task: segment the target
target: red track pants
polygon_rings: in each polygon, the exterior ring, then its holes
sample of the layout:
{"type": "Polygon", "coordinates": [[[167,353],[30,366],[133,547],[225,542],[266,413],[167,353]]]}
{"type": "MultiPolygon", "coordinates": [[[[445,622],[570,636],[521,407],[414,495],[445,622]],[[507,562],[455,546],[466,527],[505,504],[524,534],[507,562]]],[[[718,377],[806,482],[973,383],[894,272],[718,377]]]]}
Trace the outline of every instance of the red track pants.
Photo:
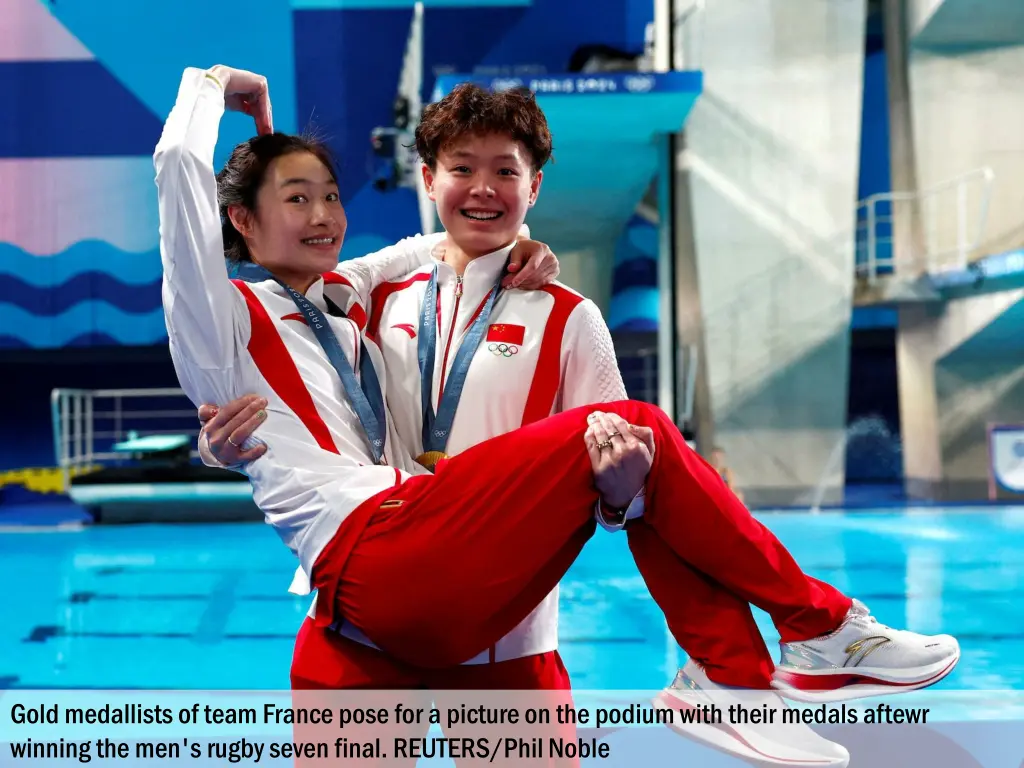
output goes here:
{"type": "Polygon", "coordinates": [[[434,476],[417,476],[367,502],[343,525],[337,538],[345,546],[328,546],[316,564],[313,581],[319,592],[317,623],[321,628],[343,615],[393,658],[418,667],[452,667],[488,648],[517,625],[561,579],[595,529],[594,505],[598,497],[584,440],[588,414],[596,410],[617,413],[629,423],[653,428],[657,448],[646,486],[645,516],[627,526],[631,550],[640,572],[681,647],[707,667],[709,677],[724,684],[767,688],[773,661],[754,623],[749,603],[770,614],[784,641],[809,639],[837,628],[852,601],[829,585],[806,576],[779,540],[749,513],[711,466],[688,447],[674,424],[658,407],[631,401],[580,407],[487,441],[443,462],[434,476]]]}
{"type": "MultiPolygon", "coordinates": [[[[444,669],[419,669],[393,659],[381,652],[343,637],[306,619],[298,635],[290,680],[299,706],[337,705],[338,696],[326,693],[320,701],[316,693],[319,689],[361,691],[350,700],[365,706],[383,706],[390,711],[400,702],[404,707],[429,711],[432,706],[443,712],[466,703],[464,691],[503,691],[531,690],[539,693],[529,699],[530,706],[543,706],[553,712],[558,705],[573,703],[569,676],[558,653],[550,652],[489,664],[461,665],[444,669]],[[387,691],[401,691],[393,697],[387,691]]],[[[420,739],[427,735],[429,724],[419,723],[406,726],[395,725],[385,728],[348,727],[343,734],[355,743],[380,737],[385,744],[393,745],[396,739],[420,739]]],[[[567,744],[577,738],[576,725],[558,723],[557,718],[551,724],[528,731],[521,728],[516,731],[517,737],[540,737],[545,744],[551,737],[567,744]]],[[[384,759],[365,758],[331,763],[376,767],[412,768],[418,760],[390,754],[384,759]]],[[[455,760],[456,768],[477,768],[486,765],[519,765],[523,762],[514,758],[494,760],[461,756],[455,760]]],[[[295,726],[294,733],[296,743],[324,741],[330,734],[330,728],[295,726]]],[[[579,759],[535,759],[530,765],[565,768],[579,768],[579,759]]],[[[479,732],[455,727],[444,729],[444,735],[451,739],[479,737],[479,732]]],[[[298,768],[311,768],[320,761],[297,760],[298,768]]]]}

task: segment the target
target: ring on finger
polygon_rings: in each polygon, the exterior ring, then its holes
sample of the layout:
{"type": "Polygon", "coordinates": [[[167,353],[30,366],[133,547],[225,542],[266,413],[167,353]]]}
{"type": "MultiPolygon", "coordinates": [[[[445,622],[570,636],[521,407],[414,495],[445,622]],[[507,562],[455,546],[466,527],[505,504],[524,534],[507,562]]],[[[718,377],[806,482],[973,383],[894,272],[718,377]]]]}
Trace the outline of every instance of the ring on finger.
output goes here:
{"type": "Polygon", "coordinates": [[[236,448],[241,448],[241,445],[237,443],[229,436],[226,441],[236,448]]]}
{"type": "Polygon", "coordinates": [[[606,440],[601,442],[597,443],[597,448],[600,450],[604,450],[613,446],[611,440],[606,440]]]}

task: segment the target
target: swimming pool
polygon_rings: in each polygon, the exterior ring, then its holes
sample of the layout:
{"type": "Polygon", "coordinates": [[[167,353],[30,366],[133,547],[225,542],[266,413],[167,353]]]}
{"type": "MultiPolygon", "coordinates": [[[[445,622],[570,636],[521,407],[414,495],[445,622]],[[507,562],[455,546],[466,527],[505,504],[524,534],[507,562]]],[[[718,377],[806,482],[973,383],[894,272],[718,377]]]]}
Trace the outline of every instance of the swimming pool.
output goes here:
{"type": "MultiPolygon", "coordinates": [[[[286,592],[296,562],[268,527],[256,524],[96,526],[79,530],[0,533],[0,578],[5,585],[0,622],[0,688],[201,689],[282,689],[288,687],[288,669],[294,636],[309,603],[286,592]]],[[[950,632],[960,639],[963,655],[958,668],[936,688],[911,695],[944,702],[949,718],[982,718],[990,709],[1006,713],[993,692],[1024,691],[1024,610],[1018,601],[1024,584],[1024,506],[849,511],[764,513],[759,516],[789,547],[806,571],[863,600],[881,622],[924,632],[950,632]],[[973,692],[976,704],[962,706],[951,692],[973,692]]],[[[576,688],[594,690],[654,690],[666,685],[686,657],[673,641],[630,558],[624,537],[599,531],[563,581],[561,593],[561,651],[576,688]]],[[[778,636],[767,617],[757,611],[758,621],[774,653],[778,636]]]]}

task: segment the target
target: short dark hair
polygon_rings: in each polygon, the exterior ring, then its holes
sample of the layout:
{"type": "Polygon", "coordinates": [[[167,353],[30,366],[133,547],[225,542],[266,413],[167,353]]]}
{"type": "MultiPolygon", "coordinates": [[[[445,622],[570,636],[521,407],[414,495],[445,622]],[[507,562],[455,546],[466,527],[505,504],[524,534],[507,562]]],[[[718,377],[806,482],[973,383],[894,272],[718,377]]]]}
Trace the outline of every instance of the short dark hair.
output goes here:
{"type": "Polygon", "coordinates": [[[317,157],[327,168],[333,180],[338,181],[334,160],[328,147],[321,141],[310,136],[302,136],[280,133],[274,133],[253,138],[239,144],[233,150],[223,169],[217,175],[217,189],[219,209],[222,220],[222,234],[226,259],[232,262],[242,262],[251,261],[251,255],[242,235],[234,226],[228,214],[229,206],[240,206],[255,212],[257,194],[271,162],[279,157],[298,152],[307,152],[317,157]]]}
{"type": "Polygon", "coordinates": [[[415,133],[417,151],[425,164],[433,170],[436,166],[438,155],[453,143],[467,135],[504,134],[524,144],[530,156],[534,172],[539,171],[552,157],[552,139],[546,118],[531,91],[523,87],[493,92],[473,84],[465,83],[459,85],[441,100],[426,107],[415,133]]]}

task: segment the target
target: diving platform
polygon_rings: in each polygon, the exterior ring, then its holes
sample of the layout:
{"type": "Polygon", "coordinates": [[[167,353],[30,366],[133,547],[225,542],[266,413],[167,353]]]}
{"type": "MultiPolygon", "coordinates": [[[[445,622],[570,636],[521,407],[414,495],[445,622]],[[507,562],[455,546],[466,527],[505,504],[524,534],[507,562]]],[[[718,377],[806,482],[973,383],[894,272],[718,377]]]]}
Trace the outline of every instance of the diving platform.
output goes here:
{"type": "Polygon", "coordinates": [[[980,258],[960,267],[946,269],[914,278],[902,277],[895,274],[876,274],[873,280],[859,279],[855,289],[854,302],[856,306],[895,306],[919,303],[937,303],[1024,288],[1024,248],[980,258]]]}

